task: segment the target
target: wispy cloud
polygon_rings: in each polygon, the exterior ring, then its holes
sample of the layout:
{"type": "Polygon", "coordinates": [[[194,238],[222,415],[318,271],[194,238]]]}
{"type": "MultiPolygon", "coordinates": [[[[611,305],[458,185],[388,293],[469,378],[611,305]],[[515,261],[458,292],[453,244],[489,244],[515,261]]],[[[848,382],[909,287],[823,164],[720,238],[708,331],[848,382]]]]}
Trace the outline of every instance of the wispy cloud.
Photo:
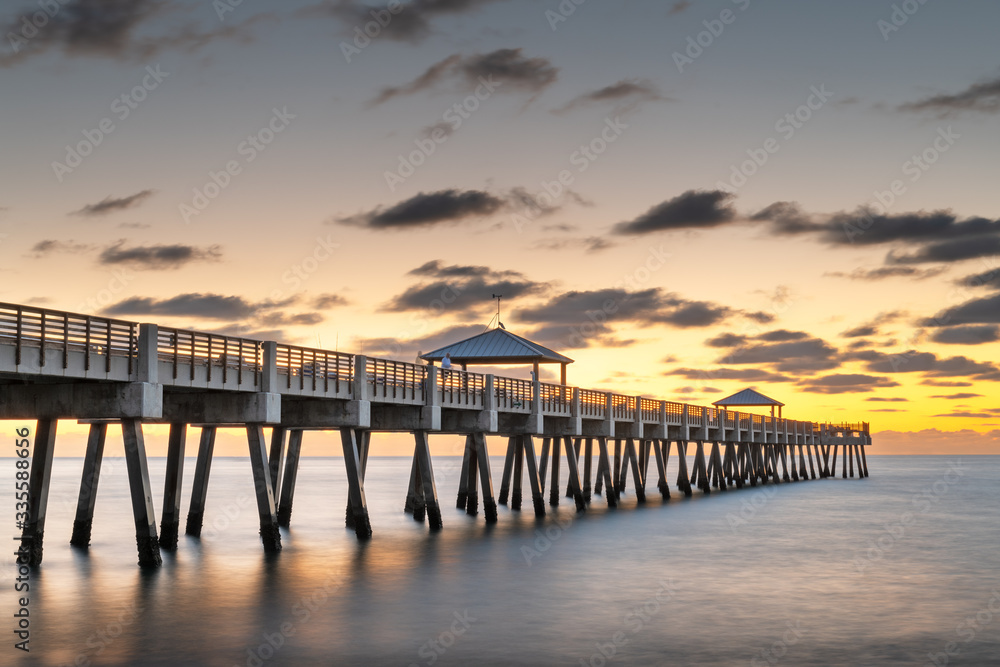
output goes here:
{"type": "Polygon", "coordinates": [[[70,214],[77,215],[87,217],[103,217],[117,212],[134,208],[139,206],[146,200],[155,194],[155,190],[147,189],[129,196],[117,198],[110,196],[106,197],[99,202],[92,204],[88,204],[70,214]]]}

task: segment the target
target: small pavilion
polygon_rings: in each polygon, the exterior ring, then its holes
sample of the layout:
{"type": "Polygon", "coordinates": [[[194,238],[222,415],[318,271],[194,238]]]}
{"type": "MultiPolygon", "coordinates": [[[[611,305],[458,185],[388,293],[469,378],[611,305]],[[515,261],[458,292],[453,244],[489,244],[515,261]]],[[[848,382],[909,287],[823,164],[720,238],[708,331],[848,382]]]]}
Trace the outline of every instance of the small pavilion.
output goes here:
{"type": "Polygon", "coordinates": [[[421,355],[420,358],[430,363],[439,362],[448,354],[453,364],[459,365],[464,370],[468,370],[468,365],[508,365],[533,364],[534,377],[538,378],[539,365],[557,363],[561,366],[561,385],[567,385],[567,367],[573,360],[546,347],[509,332],[502,325],[477,335],[421,355]]]}
{"type": "Polygon", "coordinates": [[[784,404],[772,398],[766,396],[758,392],[752,388],[746,388],[728,397],[722,399],[713,403],[714,406],[725,408],[745,406],[770,406],[771,410],[771,416],[775,417],[775,407],[777,407],[777,417],[781,418],[781,410],[784,404]]]}

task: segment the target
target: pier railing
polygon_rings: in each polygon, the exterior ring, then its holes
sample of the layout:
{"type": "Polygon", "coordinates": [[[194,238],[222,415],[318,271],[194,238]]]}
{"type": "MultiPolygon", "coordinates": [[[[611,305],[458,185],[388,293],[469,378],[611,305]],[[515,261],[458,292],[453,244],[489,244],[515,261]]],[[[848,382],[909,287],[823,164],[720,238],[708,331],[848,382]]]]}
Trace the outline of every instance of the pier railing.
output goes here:
{"type": "Polygon", "coordinates": [[[635,422],[663,426],[711,429],[702,437],[712,438],[711,432],[735,430],[767,438],[785,434],[808,437],[870,438],[869,423],[820,424],[553,384],[446,369],[431,373],[428,366],[386,359],[361,357],[346,353],[99,317],[0,302],[0,371],[134,382],[151,361],[143,356],[155,350],[158,383],[225,390],[265,391],[265,377],[270,377],[266,391],[295,395],[350,400],[357,397],[358,382],[364,383],[364,397],[373,402],[413,405],[435,404],[452,409],[483,410],[488,405],[499,412],[540,414],[551,417],[578,417],[589,420],[635,422]]]}

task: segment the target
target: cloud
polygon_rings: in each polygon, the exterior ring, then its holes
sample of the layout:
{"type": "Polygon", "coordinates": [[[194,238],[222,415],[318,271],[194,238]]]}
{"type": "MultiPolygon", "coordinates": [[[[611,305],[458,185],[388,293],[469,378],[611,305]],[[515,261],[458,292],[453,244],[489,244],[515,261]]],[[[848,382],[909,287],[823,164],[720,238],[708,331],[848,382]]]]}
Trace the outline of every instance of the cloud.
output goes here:
{"type": "Polygon", "coordinates": [[[961,400],[982,397],[982,394],[974,393],[967,393],[958,393],[947,395],[935,395],[930,397],[936,399],[955,400],[961,400]]]}
{"type": "Polygon", "coordinates": [[[979,113],[991,115],[1000,113],[1000,77],[987,79],[971,85],[964,90],[954,94],[939,94],[899,105],[896,109],[902,112],[914,112],[918,113],[929,112],[935,114],[938,118],[942,118],[966,112],[979,113]]]}
{"type": "Polygon", "coordinates": [[[863,325],[841,332],[840,336],[847,338],[866,337],[875,335],[879,332],[876,327],[869,325],[863,325]]]}
{"type": "Polygon", "coordinates": [[[153,195],[156,191],[148,189],[126,197],[116,198],[109,196],[97,203],[86,205],[80,209],[71,213],[71,215],[78,215],[86,217],[100,217],[112,214],[119,211],[126,210],[137,207],[144,201],[153,195]]]}
{"type": "Polygon", "coordinates": [[[439,260],[433,260],[413,270],[408,274],[432,279],[409,287],[379,308],[383,312],[430,311],[437,315],[446,313],[465,316],[475,316],[490,311],[493,306],[492,294],[503,294],[505,300],[545,293],[549,288],[548,284],[531,281],[519,272],[494,270],[484,266],[445,265],[439,260]]]}
{"type": "Polygon", "coordinates": [[[0,56],[0,67],[18,64],[31,57],[54,51],[61,51],[67,57],[90,56],[136,61],[147,61],[166,49],[197,50],[218,39],[250,40],[253,26],[259,22],[277,20],[272,14],[259,14],[239,24],[225,25],[203,31],[190,23],[174,28],[171,32],[157,34],[149,27],[155,23],[154,19],[168,12],[169,3],[155,0],[57,0],[61,8],[29,39],[21,39],[24,18],[31,22],[30,16],[38,12],[38,7],[31,7],[24,16],[15,18],[2,29],[3,35],[17,35],[17,48],[10,53],[0,56]]]}
{"type": "Polygon", "coordinates": [[[971,324],[1000,324],[1000,293],[987,297],[974,299],[962,304],[943,310],[933,317],[922,321],[923,326],[934,327],[952,327],[971,324]]]}
{"type": "Polygon", "coordinates": [[[811,373],[836,368],[841,362],[838,350],[822,339],[809,336],[796,340],[789,340],[781,342],[768,342],[738,345],[730,349],[728,353],[715,362],[727,365],[760,364],[772,366],[776,370],[789,373],[811,373]]]}
{"type": "Polygon", "coordinates": [[[322,310],[332,308],[348,305],[349,301],[341,295],[329,293],[325,293],[314,297],[310,303],[311,307],[322,310]]]}
{"type": "Polygon", "coordinates": [[[505,200],[483,191],[474,190],[460,191],[453,188],[429,193],[422,192],[387,209],[379,207],[369,212],[337,219],[340,224],[366,227],[370,229],[403,229],[430,226],[443,223],[455,223],[471,217],[485,217],[501,210],[508,204],[505,200]]]}
{"type": "Polygon", "coordinates": [[[944,267],[921,269],[909,266],[886,266],[868,270],[860,268],[856,269],[849,274],[841,272],[832,272],[824,274],[825,276],[847,278],[852,280],[873,282],[896,277],[905,277],[917,280],[923,280],[940,275],[946,270],[944,267]]]}
{"type": "Polygon", "coordinates": [[[564,250],[570,248],[580,248],[587,254],[594,254],[613,247],[617,245],[603,237],[595,236],[581,238],[545,239],[534,242],[532,248],[550,251],[564,250]]]}
{"type": "MultiPolygon", "coordinates": [[[[483,332],[483,325],[461,325],[444,328],[429,335],[415,338],[409,337],[405,334],[401,337],[392,337],[370,338],[356,341],[356,346],[370,356],[395,359],[414,362],[419,354],[426,353],[452,343],[463,340],[483,332]]],[[[484,368],[469,368],[475,372],[485,372],[484,368]]]]}
{"type": "Polygon", "coordinates": [[[898,397],[893,398],[879,397],[870,397],[865,399],[866,401],[873,402],[909,402],[909,399],[898,397]]]}
{"type": "Polygon", "coordinates": [[[614,229],[617,234],[643,234],[652,232],[678,229],[707,228],[718,226],[736,220],[736,213],[730,203],[734,195],[718,190],[710,191],[699,191],[691,190],[655,206],[634,220],[617,224],[614,229]]]}
{"type": "Polygon", "coordinates": [[[79,243],[73,240],[65,241],[50,239],[37,242],[29,251],[29,256],[38,259],[48,256],[55,253],[68,253],[72,254],[88,252],[94,248],[88,244],[79,243]]]}
{"type": "Polygon", "coordinates": [[[896,387],[900,384],[885,377],[860,374],[834,374],[810,380],[804,383],[798,383],[808,392],[830,394],[853,393],[867,393],[879,388],[896,387]]]}
{"type": "Polygon", "coordinates": [[[412,0],[400,3],[390,3],[373,6],[350,0],[338,0],[333,2],[323,2],[315,7],[308,8],[305,13],[312,15],[323,14],[332,15],[341,20],[353,36],[355,27],[363,28],[367,23],[381,18],[380,23],[384,23],[378,37],[415,44],[425,40],[432,32],[431,21],[440,16],[471,12],[498,0],[412,0]],[[395,11],[389,8],[402,7],[395,11]]]}
{"type": "Polygon", "coordinates": [[[164,299],[158,299],[150,297],[133,297],[123,300],[104,309],[103,313],[110,316],[156,315],[178,317],[191,317],[220,320],[239,320],[246,319],[263,310],[270,310],[295,303],[294,298],[279,302],[267,301],[254,303],[237,296],[227,296],[210,293],[187,293],[164,299]]]}
{"type": "Polygon", "coordinates": [[[125,247],[126,240],[121,240],[103,249],[98,258],[98,262],[103,265],[126,265],[138,270],[156,270],[177,269],[189,263],[197,261],[215,262],[221,260],[222,254],[220,246],[214,245],[204,248],[180,244],[125,247]]]}
{"type": "Polygon", "coordinates": [[[960,377],[965,376],[982,380],[1000,380],[1000,372],[994,364],[989,362],[978,362],[963,356],[955,356],[947,358],[940,358],[933,353],[910,350],[899,354],[889,354],[873,351],[857,356],[868,360],[866,367],[869,371],[883,373],[898,373],[921,372],[926,373],[927,377],[960,377]]]}
{"type": "Polygon", "coordinates": [[[986,412],[956,411],[956,412],[933,415],[933,417],[947,417],[966,418],[987,419],[995,417],[996,415],[986,412]]]}
{"type": "Polygon", "coordinates": [[[643,103],[657,101],[669,101],[662,94],[655,84],[645,79],[637,80],[623,79],[614,84],[579,95],[563,105],[552,111],[557,114],[563,114],[576,109],[594,104],[610,102],[623,105],[622,111],[631,110],[643,103]]]}
{"type": "Polygon", "coordinates": [[[484,80],[499,91],[518,90],[539,93],[557,80],[559,71],[548,59],[539,57],[532,58],[524,57],[520,48],[494,50],[490,53],[465,56],[454,54],[433,64],[417,77],[408,83],[383,88],[376,97],[369,102],[369,106],[376,106],[396,97],[413,94],[432,89],[445,82],[450,82],[463,89],[483,85],[484,80]]]}
{"type": "Polygon", "coordinates": [[[995,268],[984,272],[968,276],[957,282],[960,285],[971,288],[983,287],[1000,289],[1000,268],[995,268]]]}
{"type": "Polygon", "coordinates": [[[674,15],[679,14],[691,7],[692,3],[686,0],[682,0],[673,3],[668,11],[668,15],[674,15]]]}
{"type": "Polygon", "coordinates": [[[740,369],[725,368],[705,369],[680,368],[667,372],[666,375],[679,375],[688,379],[707,381],[714,381],[731,380],[750,383],[762,383],[767,382],[780,383],[793,382],[794,378],[765,370],[748,368],[740,369]]]}
{"type": "Polygon", "coordinates": [[[935,332],[930,338],[934,342],[943,344],[976,345],[1000,341],[1000,326],[994,325],[969,326],[948,328],[943,328],[935,332]]]}

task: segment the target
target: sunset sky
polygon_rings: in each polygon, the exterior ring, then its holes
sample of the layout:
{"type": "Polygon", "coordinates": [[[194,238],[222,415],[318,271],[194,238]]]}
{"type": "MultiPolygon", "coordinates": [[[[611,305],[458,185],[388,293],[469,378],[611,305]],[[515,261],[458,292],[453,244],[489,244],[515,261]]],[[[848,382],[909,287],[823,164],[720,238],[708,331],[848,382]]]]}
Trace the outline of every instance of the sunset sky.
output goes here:
{"type": "Polygon", "coordinates": [[[742,0],[663,2],[640,0],[412,0],[403,3],[225,0],[52,0],[3,3],[0,66],[4,157],[0,165],[0,300],[403,359],[484,330],[501,292],[506,329],[573,357],[570,384],[705,405],[749,385],[786,403],[785,416],[820,421],[870,421],[882,451],[1000,453],[1000,200],[997,195],[1000,146],[1000,4],[986,0],[941,2],[742,0]]]}

